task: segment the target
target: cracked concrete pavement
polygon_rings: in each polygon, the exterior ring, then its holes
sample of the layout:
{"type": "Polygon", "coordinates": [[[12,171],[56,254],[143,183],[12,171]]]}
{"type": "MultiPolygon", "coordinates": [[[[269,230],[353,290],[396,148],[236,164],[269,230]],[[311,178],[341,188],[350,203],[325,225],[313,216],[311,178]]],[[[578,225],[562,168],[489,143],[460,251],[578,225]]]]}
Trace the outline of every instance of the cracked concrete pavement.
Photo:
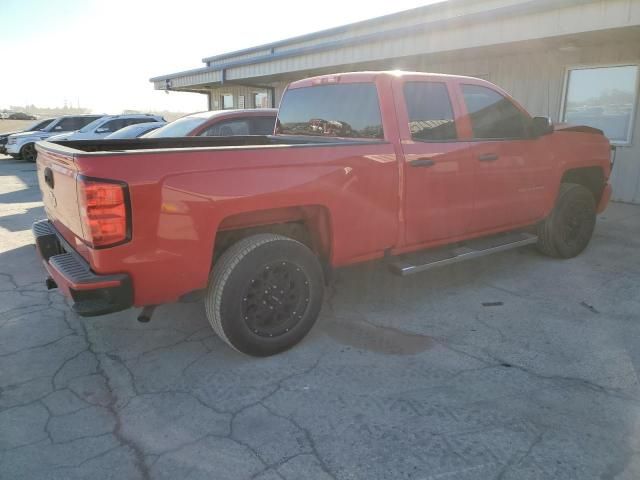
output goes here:
{"type": "Polygon", "coordinates": [[[242,356],[227,347],[210,331],[201,302],[160,306],[150,324],[137,324],[133,310],[87,320],[76,317],[56,291],[45,290],[43,270],[36,258],[29,229],[32,221],[43,217],[33,164],[0,158],[0,479],[148,479],[152,478],[279,479],[640,479],[640,392],[636,366],[640,360],[640,206],[615,204],[600,218],[592,245],[581,257],[563,262],[542,257],[531,248],[508,252],[408,278],[393,277],[379,262],[338,271],[316,327],[299,346],[281,355],[263,360],[242,356]]]}

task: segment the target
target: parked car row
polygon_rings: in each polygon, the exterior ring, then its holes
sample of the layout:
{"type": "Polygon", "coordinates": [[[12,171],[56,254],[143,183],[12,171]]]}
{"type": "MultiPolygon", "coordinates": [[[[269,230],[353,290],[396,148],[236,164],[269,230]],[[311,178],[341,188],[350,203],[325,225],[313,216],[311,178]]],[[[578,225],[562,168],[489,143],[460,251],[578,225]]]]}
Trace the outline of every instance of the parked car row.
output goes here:
{"type": "Polygon", "coordinates": [[[35,143],[42,140],[57,141],[94,140],[105,139],[127,139],[145,137],[221,136],[244,135],[268,135],[273,133],[277,113],[277,109],[248,109],[241,110],[206,111],[188,115],[170,123],[160,116],[145,114],[99,115],[74,115],[42,120],[19,132],[13,132],[0,135],[0,153],[7,153],[13,157],[35,162],[36,154],[35,143]]]}
{"type": "Polygon", "coordinates": [[[35,120],[38,118],[36,115],[30,114],[23,112],[8,112],[0,112],[0,119],[17,120],[35,120]]]}

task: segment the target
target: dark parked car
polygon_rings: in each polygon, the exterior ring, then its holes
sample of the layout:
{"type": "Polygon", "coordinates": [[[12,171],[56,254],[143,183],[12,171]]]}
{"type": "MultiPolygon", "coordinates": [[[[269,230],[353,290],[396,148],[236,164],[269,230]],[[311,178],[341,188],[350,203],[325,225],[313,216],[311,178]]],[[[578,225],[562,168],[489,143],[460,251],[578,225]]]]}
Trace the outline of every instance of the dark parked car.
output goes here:
{"type": "Polygon", "coordinates": [[[17,113],[10,114],[7,119],[14,120],[36,120],[37,118],[36,116],[22,112],[15,112],[17,113]]]}

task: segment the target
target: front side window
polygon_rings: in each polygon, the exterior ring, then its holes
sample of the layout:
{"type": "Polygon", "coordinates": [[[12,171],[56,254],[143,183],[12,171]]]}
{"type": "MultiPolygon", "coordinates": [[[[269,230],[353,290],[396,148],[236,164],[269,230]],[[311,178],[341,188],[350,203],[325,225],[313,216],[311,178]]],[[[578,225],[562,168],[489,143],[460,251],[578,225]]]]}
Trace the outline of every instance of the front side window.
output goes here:
{"type": "Polygon", "coordinates": [[[273,135],[274,131],[276,116],[265,116],[263,117],[256,117],[252,119],[252,126],[251,135],[273,135]]]}
{"type": "Polygon", "coordinates": [[[527,137],[528,118],[508,99],[491,88],[476,85],[464,84],[462,88],[463,97],[470,117],[474,139],[511,139],[527,137]]]}
{"type": "Polygon", "coordinates": [[[407,82],[404,86],[404,94],[409,120],[409,127],[412,139],[419,141],[442,141],[453,140],[457,138],[454,116],[446,84],[439,82],[425,82],[407,82]]]}
{"type": "Polygon", "coordinates": [[[281,102],[278,118],[277,133],[291,135],[307,135],[335,137],[383,139],[383,130],[376,86],[372,83],[353,83],[351,84],[314,86],[287,90],[281,102]]]}
{"type": "Polygon", "coordinates": [[[565,101],[563,112],[563,121],[574,124],[590,126],[602,130],[612,143],[627,144],[631,142],[634,107],[637,101],[638,69],[637,65],[573,69],[569,71],[566,84],[565,101]]]}

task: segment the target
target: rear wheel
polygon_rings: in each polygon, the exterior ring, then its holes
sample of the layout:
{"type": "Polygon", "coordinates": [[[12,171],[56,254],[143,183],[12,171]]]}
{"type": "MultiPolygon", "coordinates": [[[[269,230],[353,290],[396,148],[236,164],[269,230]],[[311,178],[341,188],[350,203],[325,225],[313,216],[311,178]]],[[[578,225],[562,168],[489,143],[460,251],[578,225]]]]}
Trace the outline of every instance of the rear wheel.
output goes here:
{"type": "Polygon", "coordinates": [[[587,246],[590,241],[595,227],[596,217],[596,209],[595,200],[591,192],[583,186],[578,184],[562,183],[556,204],[552,212],[538,227],[538,249],[544,254],[558,258],[572,258],[581,253],[587,246]]]}
{"type": "Polygon", "coordinates": [[[22,147],[20,151],[20,155],[22,159],[31,162],[35,162],[37,154],[34,143],[27,143],[22,147]]]}
{"type": "Polygon", "coordinates": [[[297,344],[311,329],[320,311],[324,290],[322,270],[317,258],[305,245],[290,238],[274,234],[259,234],[242,239],[230,247],[218,260],[210,277],[205,303],[207,316],[215,332],[221,339],[240,352],[255,356],[267,356],[279,353],[297,344]]]}

